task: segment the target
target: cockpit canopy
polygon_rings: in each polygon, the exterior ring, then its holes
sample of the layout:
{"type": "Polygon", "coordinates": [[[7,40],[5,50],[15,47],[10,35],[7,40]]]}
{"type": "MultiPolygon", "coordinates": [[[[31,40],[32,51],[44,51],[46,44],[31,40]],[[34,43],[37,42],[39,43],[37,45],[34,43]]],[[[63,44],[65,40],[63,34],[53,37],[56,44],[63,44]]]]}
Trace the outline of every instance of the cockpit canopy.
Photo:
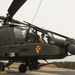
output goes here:
{"type": "Polygon", "coordinates": [[[15,26],[14,31],[16,38],[25,38],[26,34],[27,31],[29,27],[27,26],[24,26],[20,27],[16,27],[15,26]]]}

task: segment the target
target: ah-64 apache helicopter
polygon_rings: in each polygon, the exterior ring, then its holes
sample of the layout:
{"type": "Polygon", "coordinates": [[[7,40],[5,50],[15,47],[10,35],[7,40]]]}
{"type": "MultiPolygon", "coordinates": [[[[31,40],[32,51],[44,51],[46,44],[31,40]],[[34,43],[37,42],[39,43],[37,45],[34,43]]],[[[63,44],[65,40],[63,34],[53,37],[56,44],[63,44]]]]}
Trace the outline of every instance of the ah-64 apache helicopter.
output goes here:
{"type": "Polygon", "coordinates": [[[2,24],[2,26],[0,28],[0,60],[8,60],[10,61],[6,64],[5,64],[2,62],[0,62],[0,71],[3,71],[5,67],[9,66],[14,62],[19,62],[24,63],[19,66],[19,72],[23,73],[27,71],[27,69],[28,67],[30,71],[31,70],[39,68],[40,64],[38,61],[38,59],[44,59],[42,60],[51,59],[57,59],[66,58],[64,57],[68,56],[68,51],[71,55],[75,55],[75,40],[66,36],[60,34],[47,30],[40,28],[30,23],[26,22],[22,22],[12,19],[14,15],[24,3],[25,2],[27,1],[25,0],[13,0],[12,4],[11,5],[8,10],[8,13],[6,17],[0,16],[0,21],[2,24]],[[47,41],[45,42],[47,43],[41,43],[39,40],[40,36],[39,35],[40,33],[43,34],[41,33],[45,34],[45,37],[47,41]],[[54,37],[54,35],[56,35],[60,37],[64,38],[64,40],[60,39],[54,37]]]}

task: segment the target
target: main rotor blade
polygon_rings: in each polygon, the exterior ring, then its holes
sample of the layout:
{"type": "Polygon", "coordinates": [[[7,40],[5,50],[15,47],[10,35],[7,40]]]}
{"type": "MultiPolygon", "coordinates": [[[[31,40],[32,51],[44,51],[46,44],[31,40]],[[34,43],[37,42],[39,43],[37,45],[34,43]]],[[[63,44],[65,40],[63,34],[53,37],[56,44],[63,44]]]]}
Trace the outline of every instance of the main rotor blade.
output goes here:
{"type": "Polygon", "coordinates": [[[11,18],[14,16],[14,15],[19,9],[27,0],[13,0],[13,1],[10,6],[8,10],[8,12],[11,18]]]}
{"type": "Polygon", "coordinates": [[[4,20],[5,17],[4,16],[0,16],[0,19],[3,20],[4,20]]]}

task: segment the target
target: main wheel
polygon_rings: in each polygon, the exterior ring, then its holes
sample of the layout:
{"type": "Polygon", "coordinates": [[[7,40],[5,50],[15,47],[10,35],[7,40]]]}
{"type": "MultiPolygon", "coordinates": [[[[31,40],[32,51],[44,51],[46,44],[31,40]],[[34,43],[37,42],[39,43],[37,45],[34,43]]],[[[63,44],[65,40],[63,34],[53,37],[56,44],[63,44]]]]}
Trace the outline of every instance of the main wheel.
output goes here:
{"type": "Polygon", "coordinates": [[[19,72],[21,73],[25,73],[27,69],[27,66],[25,64],[21,64],[19,67],[19,72]]]}
{"type": "Polygon", "coordinates": [[[5,69],[4,64],[3,62],[0,62],[0,71],[4,71],[4,67],[5,69]]]}

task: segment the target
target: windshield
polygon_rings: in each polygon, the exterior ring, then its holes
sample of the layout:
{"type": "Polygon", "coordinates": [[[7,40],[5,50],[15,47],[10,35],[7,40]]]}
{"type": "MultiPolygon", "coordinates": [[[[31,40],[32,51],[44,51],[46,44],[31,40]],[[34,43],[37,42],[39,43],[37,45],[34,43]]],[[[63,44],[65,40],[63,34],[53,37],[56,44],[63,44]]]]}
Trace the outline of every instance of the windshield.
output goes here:
{"type": "Polygon", "coordinates": [[[14,31],[16,38],[25,38],[26,32],[28,29],[29,28],[24,26],[22,27],[16,27],[15,26],[14,31]]]}

